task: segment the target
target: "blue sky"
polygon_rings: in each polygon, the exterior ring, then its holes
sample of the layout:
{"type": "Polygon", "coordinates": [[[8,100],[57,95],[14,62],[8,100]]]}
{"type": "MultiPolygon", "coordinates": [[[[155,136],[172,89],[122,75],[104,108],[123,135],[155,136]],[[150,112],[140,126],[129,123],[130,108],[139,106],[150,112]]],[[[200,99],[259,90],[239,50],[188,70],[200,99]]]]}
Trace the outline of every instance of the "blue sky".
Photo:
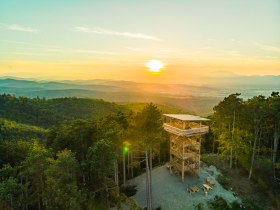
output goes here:
{"type": "Polygon", "coordinates": [[[154,81],[179,80],[181,76],[197,77],[201,75],[209,75],[213,72],[225,71],[238,74],[253,75],[280,74],[280,1],[274,0],[233,0],[229,1],[221,0],[148,0],[135,1],[129,0],[58,0],[39,1],[31,0],[0,0],[0,75],[7,75],[29,77],[72,79],[93,79],[97,78],[154,81]],[[165,65],[164,72],[156,77],[148,73],[144,65],[150,59],[160,59],[165,65]]]}

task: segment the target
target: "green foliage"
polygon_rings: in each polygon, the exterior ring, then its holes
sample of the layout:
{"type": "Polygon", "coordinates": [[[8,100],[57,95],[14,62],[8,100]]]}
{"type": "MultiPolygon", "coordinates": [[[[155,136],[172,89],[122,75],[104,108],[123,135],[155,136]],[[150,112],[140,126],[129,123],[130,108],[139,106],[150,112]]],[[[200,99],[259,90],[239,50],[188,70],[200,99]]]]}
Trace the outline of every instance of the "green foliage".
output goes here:
{"type": "Polygon", "coordinates": [[[9,164],[5,164],[0,170],[0,209],[16,209],[20,208],[20,204],[21,204],[20,200],[21,194],[23,191],[23,186],[17,182],[16,175],[16,169],[10,166],[12,165],[9,164]]]}
{"type": "Polygon", "coordinates": [[[41,204],[41,200],[43,196],[44,188],[44,183],[45,175],[44,173],[49,164],[48,159],[51,155],[49,151],[42,145],[36,141],[34,142],[33,142],[32,146],[29,151],[26,158],[20,163],[19,167],[20,171],[19,176],[21,177],[25,177],[25,178],[30,181],[27,183],[32,192],[31,197],[35,197],[31,200],[31,204],[35,205],[35,203],[41,204]]]}
{"type": "Polygon", "coordinates": [[[68,122],[79,119],[96,119],[100,117],[104,116],[110,113],[116,113],[124,109],[121,106],[101,100],[95,99],[65,98],[52,99],[38,98],[34,98],[32,99],[24,97],[16,97],[8,94],[4,94],[0,96],[0,117],[4,118],[18,122],[27,124],[40,126],[44,127],[48,127],[61,124],[63,122],[68,122]]]}
{"type": "MultiPolygon", "coordinates": [[[[214,108],[214,115],[212,116],[211,127],[212,137],[215,136],[218,141],[219,146],[218,149],[219,153],[228,157],[232,155],[233,162],[236,167],[239,166],[248,171],[249,177],[255,179],[265,192],[269,193],[269,188],[274,188],[274,179],[277,179],[277,166],[279,161],[280,149],[279,143],[280,133],[280,97],[278,92],[273,92],[270,97],[267,98],[261,95],[250,98],[245,101],[241,99],[239,94],[233,94],[227,97],[216,106],[214,108]]],[[[279,196],[276,192],[274,195],[270,196],[272,200],[279,200],[279,196]]],[[[228,185],[222,178],[218,178],[222,185],[228,185]]],[[[278,203],[278,208],[280,207],[278,203]]]]}
{"type": "Polygon", "coordinates": [[[100,134],[98,138],[101,139],[106,139],[110,141],[114,146],[114,149],[116,153],[116,155],[121,154],[122,154],[123,150],[123,143],[125,138],[126,138],[129,125],[129,121],[130,115],[124,114],[123,112],[119,112],[116,114],[111,114],[98,120],[97,124],[99,133],[100,134]]]}
{"type": "Polygon", "coordinates": [[[195,205],[195,210],[203,210],[204,208],[204,204],[202,203],[197,203],[199,204],[195,205]]]}
{"type": "Polygon", "coordinates": [[[112,172],[113,168],[113,162],[115,155],[113,151],[112,143],[110,141],[106,140],[101,140],[97,142],[91,147],[90,146],[87,156],[87,158],[90,170],[90,173],[99,180],[104,181],[105,178],[109,176],[112,172]]]}
{"type": "Polygon", "coordinates": [[[49,159],[50,164],[45,171],[46,181],[45,180],[46,188],[43,193],[43,203],[46,209],[55,210],[71,210],[82,209],[83,198],[81,192],[78,188],[77,181],[77,177],[78,163],[73,153],[67,149],[57,153],[57,159],[49,159]]]}
{"type": "Polygon", "coordinates": [[[211,131],[215,134],[216,138],[219,142],[219,150],[223,156],[231,155],[231,148],[233,151],[234,158],[242,163],[244,168],[248,169],[250,164],[249,162],[254,148],[252,147],[254,139],[257,139],[258,143],[256,151],[264,155],[268,155],[271,151],[271,142],[269,139],[275,134],[272,134],[280,128],[275,125],[279,124],[280,120],[274,117],[279,115],[280,109],[275,108],[278,102],[280,106],[280,98],[277,94],[268,98],[261,96],[256,96],[244,102],[240,97],[239,99],[240,94],[233,94],[227,97],[216,106],[214,108],[214,115],[212,116],[211,131]],[[266,137],[262,136],[265,132],[266,137]]]}
{"type": "Polygon", "coordinates": [[[121,186],[120,188],[120,192],[125,194],[126,196],[130,197],[136,194],[137,190],[136,187],[138,186],[134,185],[128,185],[124,186],[121,186]]]}
{"type": "MultiPolygon", "coordinates": [[[[153,210],[161,210],[161,209],[160,205],[159,207],[153,208],[153,210]]],[[[147,210],[147,207],[146,207],[144,208],[143,209],[143,210],[147,210]]]]}
{"type": "Polygon", "coordinates": [[[0,164],[6,164],[8,163],[14,166],[18,164],[26,158],[29,152],[32,147],[33,143],[33,141],[24,141],[18,140],[20,141],[5,141],[0,143],[0,164]]]}
{"type": "Polygon", "coordinates": [[[157,108],[154,104],[151,103],[144,107],[144,108],[141,112],[136,115],[135,120],[135,130],[137,134],[135,135],[138,137],[139,141],[139,145],[143,145],[145,147],[152,147],[156,148],[155,146],[160,144],[162,142],[163,132],[163,123],[162,114],[157,108]]]}
{"type": "Polygon", "coordinates": [[[238,201],[233,201],[230,206],[232,207],[229,209],[234,210],[249,210],[250,208],[245,207],[242,203],[241,205],[238,201]]]}
{"type": "Polygon", "coordinates": [[[255,200],[251,199],[245,199],[242,201],[242,205],[243,209],[250,210],[264,210],[264,208],[259,206],[255,200]]]}
{"type": "Polygon", "coordinates": [[[9,178],[11,177],[15,177],[16,173],[16,172],[15,168],[11,167],[12,166],[8,163],[9,164],[4,164],[2,168],[0,170],[0,180],[4,180],[9,178]]]}
{"type": "Polygon", "coordinates": [[[10,209],[19,208],[19,203],[17,199],[19,196],[21,192],[21,186],[18,184],[16,179],[12,177],[8,177],[10,178],[4,180],[0,182],[0,209],[4,209],[8,210],[10,209]]]}
{"type": "MultiPolygon", "coordinates": [[[[127,109],[131,110],[136,113],[139,112],[141,112],[144,108],[144,107],[148,105],[148,103],[121,103],[119,104],[123,106],[127,109]]],[[[183,113],[183,111],[181,109],[166,105],[160,104],[155,104],[159,110],[163,113],[175,113],[173,114],[183,113]]]]}
{"type": "Polygon", "coordinates": [[[74,152],[78,161],[83,161],[86,159],[86,155],[89,147],[96,141],[100,138],[96,124],[92,121],[78,120],[68,124],[63,124],[59,126],[53,127],[50,131],[47,140],[46,145],[51,148],[56,152],[66,149],[66,148],[74,152]]]}
{"type": "MultiPolygon", "coordinates": [[[[14,119],[16,122],[0,118],[0,132],[2,141],[0,141],[0,171],[1,193],[0,208],[9,209],[35,209],[39,208],[46,209],[107,209],[113,206],[118,206],[122,203],[126,204],[131,209],[139,209],[134,200],[128,197],[136,193],[135,186],[120,190],[112,179],[114,164],[118,163],[118,158],[122,156],[123,141],[133,133],[130,125],[141,125],[143,130],[153,128],[152,135],[146,130],[145,141],[142,145],[147,145],[149,138],[154,140],[153,146],[159,146],[157,134],[162,132],[161,114],[154,105],[150,104],[142,113],[140,122],[136,120],[130,112],[122,113],[118,106],[99,101],[105,112],[111,114],[95,120],[84,120],[93,117],[89,110],[84,109],[89,113],[83,115],[81,111],[84,105],[88,106],[92,105],[93,100],[67,99],[47,100],[38,98],[30,99],[22,97],[18,98],[8,95],[2,95],[0,98],[1,102],[0,107],[10,113],[9,117],[0,109],[0,114],[10,119],[14,119]],[[44,129],[31,124],[50,128],[44,129]],[[113,107],[110,111],[106,110],[109,106],[113,107]],[[20,114],[15,107],[24,112],[20,114]],[[44,114],[46,119],[41,118],[44,114]],[[28,124],[17,123],[23,122],[28,124]]],[[[137,141],[133,139],[131,143],[135,147],[137,141]]],[[[129,145],[129,150],[135,148],[129,145]]],[[[102,112],[97,115],[102,116],[102,112]]],[[[134,161],[128,165],[133,165],[134,161]]]]}
{"type": "Polygon", "coordinates": [[[217,180],[223,187],[224,189],[229,190],[230,186],[230,182],[229,181],[226,177],[222,175],[218,175],[217,180]]]}
{"type": "MultiPolygon", "coordinates": [[[[128,108],[100,100],[69,98],[47,100],[38,98],[30,99],[22,97],[17,98],[10,95],[0,95],[0,116],[8,119],[0,119],[0,209],[52,209],[108,209],[112,207],[121,208],[122,203],[132,209],[139,209],[132,197],[136,192],[135,186],[123,187],[119,188],[113,180],[113,175],[122,177],[123,173],[119,166],[125,145],[129,150],[129,155],[138,155],[140,151],[146,150],[153,151],[151,162],[158,158],[156,154],[161,154],[163,159],[168,157],[168,148],[167,137],[163,131],[161,107],[149,104],[136,114],[127,111],[128,108]]],[[[255,163],[255,173],[261,176],[263,171],[269,171],[271,160],[267,158],[271,153],[271,140],[278,135],[279,109],[279,96],[275,94],[269,98],[257,97],[244,101],[236,94],[232,94],[214,108],[215,112],[210,123],[211,133],[208,137],[209,141],[215,135],[219,145],[219,151],[224,155],[229,155],[231,146],[237,162],[247,169],[252,151],[252,141],[256,124],[263,132],[259,136],[257,148],[257,159],[255,163]],[[232,125],[235,117],[234,130],[232,125]]],[[[239,203],[227,204],[223,198],[217,197],[208,204],[213,209],[242,209],[239,203]]],[[[135,158],[126,165],[130,169],[144,166],[135,158]]],[[[229,181],[220,175],[217,180],[228,190],[229,181]]],[[[248,201],[244,201],[242,205],[249,209],[258,209],[248,201]]],[[[202,209],[203,205],[197,205],[196,209],[202,209]]],[[[270,178],[274,174],[266,173],[270,178]]],[[[275,163],[276,169],[279,163],[275,163]]],[[[268,179],[262,179],[264,183],[268,179]]]]}
{"type": "Polygon", "coordinates": [[[249,150],[250,142],[250,137],[248,133],[243,130],[245,125],[244,124],[244,119],[245,119],[243,115],[244,111],[244,104],[243,100],[239,96],[241,95],[237,93],[236,94],[232,94],[227,97],[212,109],[215,111],[212,117],[211,128],[212,132],[214,132],[216,137],[220,143],[219,148],[223,155],[229,155],[232,149],[237,156],[239,156],[240,152],[249,150]]]}
{"type": "Polygon", "coordinates": [[[243,200],[241,204],[237,201],[233,201],[232,203],[228,204],[225,200],[224,198],[217,196],[216,195],[214,199],[209,201],[208,203],[208,207],[211,209],[216,210],[262,210],[262,208],[261,208],[255,204],[252,200],[243,200]]]}
{"type": "Polygon", "coordinates": [[[218,210],[229,210],[231,209],[229,205],[222,197],[216,196],[214,196],[216,197],[212,200],[208,202],[208,205],[209,209],[218,210]]]}
{"type": "Polygon", "coordinates": [[[36,126],[27,125],[8,120],[2,119],[0,117],[0,141],[11,140],[15,140],[19,139],[22,140],[39,139],[43,139],[45,136],[47,132],[48,131],[44,129],[36,126]]]}

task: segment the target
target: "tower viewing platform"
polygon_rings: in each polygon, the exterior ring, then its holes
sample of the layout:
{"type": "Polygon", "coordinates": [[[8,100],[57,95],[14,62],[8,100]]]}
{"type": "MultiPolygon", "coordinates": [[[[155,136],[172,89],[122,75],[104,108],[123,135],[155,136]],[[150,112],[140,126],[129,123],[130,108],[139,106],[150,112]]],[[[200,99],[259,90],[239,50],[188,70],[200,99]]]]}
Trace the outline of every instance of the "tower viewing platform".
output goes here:
{"type": "Polygon", "coordinates": [[[208,121],[209,119],[204,118],[197,116],[190,115],[184,114],[165,114],[163,115],[169,118],[170,118],[168,122],[164,124],[164,128],[167,132],[172,133],[179,136],[184,136],[201,135],[209,132],[209,126],[202,125],[201,121],[208,121]]]}
{"type": "Polygon", "coordinates": [[[166,123],[164,123],[164,128],[170,135],[170,172],[174,171],[181,174],[182,178],[182,181],[184,181],[185,172],[199,176],[200,166],[200,158],[201,140],[201,136],[209,132],[209,126],[203,125],[202,122],[210,120],[208,119],[197,116],[184,114],[163,114],[166,118],[166,123]]]}

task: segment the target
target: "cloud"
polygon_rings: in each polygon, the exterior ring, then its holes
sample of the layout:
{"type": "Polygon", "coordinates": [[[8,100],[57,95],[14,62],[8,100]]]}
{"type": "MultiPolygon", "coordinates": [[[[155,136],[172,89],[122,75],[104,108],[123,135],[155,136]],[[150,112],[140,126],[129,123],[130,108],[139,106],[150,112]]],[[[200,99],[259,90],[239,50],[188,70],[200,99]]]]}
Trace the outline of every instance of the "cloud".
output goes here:
{"type": "Polygon", "coordinates": [[[48,55],[45,53],[31,52],[7,52],[3,53],[5,52],[0,52],[2,54],[9,54],[24,55],[41,56],[48,55]]]}
{"type": "Polygon", "coordinates": [[[213,48],[209,46],[204,46],[206,47],[201,47],[195,49],[197,50],[206,50],[213,49],[213,48]]]}
{"type": "Polygon", "coordinates": [[[27,42],[16,41],[10,40],[0,40],[0,42],[10,43],[13,44],[24,45],[31,46],[40,47],[51,48],[49,47],[54,48],[61,48],[58,46],[49,45],[39,44],[27,42]]]}
{"type": "Polygon", "coordinates": [[[108,55],[118,55],[119,53],[104,51],[89,50],[85,50],[77,49],[79,50],[74,50],[74,52],[79,53],[88,53],[93,54],[108,55]]]}
{"type": "Polygon", "coordinates": [[[118,36],[134,38],[143,39],[151,40],[156,41],[162,41],[162,40],[156,37],[149,35],[141,33],[123,32],[112,31],[110,30],[99,28],[92,28],[77,26],[76,28],[75,26],[75,31],[87,33],[101,34],[106,35],[118,36]]]}
{"type": "Polygon", "coordinates": [[[263,44],[255,42],[253,44],[259,48],[263,50],[268,51],[280,53],[280,48],[268,45],[263,44]]]}
{"type": "Polygon", "coordinates": [[[246,56],[239,51],[235,50],[230,50],[232,51],[223,51],[226,53],[231,56],[240,57],[246,56]]]}
{"type": "Polygon", "coordinates": [[[77,49],[61,48],[50,48],[52,49],[48,49],[46,50],[50,52],[67,53],[78,53],[91,54],[108,55],[119,55],[119,53],[104,51],[91,50],[83,49],[77,49]]]}
{"type": "MultiPolygon", "coordinates": [[[[52,45],[36,44],[28,42],[23,42],[8,40],[0,40],[0,42],[12,43],[14,44],[25,45],[35,47],[40,47],[44,52],[55,53],[79,53],[90,54],[109,55],[119,55],[119,53],[115,52],[107,51],[103,51],[88,49],[78,49],[68,48],[57,46],[52,45]]],[[[23,54],[20,52],[18,52],[18,54],[23,54]]],[[[27,49],[26,47],[25,49],[27,49]]]]}
{"type": "Polygon", "coordinates": [[[146,52],[147,50],[141,48],[131,47],[125,47],[123,48],[127,49],[131,51],[138,52],[146,52]]]}
{"type": "Polygon", "coordinates": [[[10,24],[0,23],[0,28],[3,28],[7,30],[17,31],[24,32],[37,32],[38,30],[34,28],[23,26],[22,26],[15,24],[10,24]]]}

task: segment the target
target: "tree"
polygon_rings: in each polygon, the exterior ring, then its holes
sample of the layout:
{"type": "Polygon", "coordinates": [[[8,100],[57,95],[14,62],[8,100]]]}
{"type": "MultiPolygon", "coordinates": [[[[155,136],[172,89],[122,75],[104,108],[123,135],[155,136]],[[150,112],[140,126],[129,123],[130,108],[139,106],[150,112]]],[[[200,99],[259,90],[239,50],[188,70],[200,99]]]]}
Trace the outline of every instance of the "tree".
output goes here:
{"type": "Polygon", "coordinates": [[[78,120],[68,124],[63,124],[58,127],[54,127],[51,129],[46,142],[47,146],[51,148],[56,152],[66,149],[71,150],[75,155],[80,164],[80,176],[84,186],[87,180],[86,163],[86,155],[90,146],[100,138],[100,132],[97,123],[93,122],[95,121],[78,120]]]}
{"type": "Polygon", "coordinates": [[[91,173],[97,180],[102,182],[107,177],[112,174],[114,155],[115,157],[112,147],[113,146],[111,142],[107,140],[100,140],[92,145],[89,149],[87,157],[88,163],[90,167],[91,173]]]}
{"type": "MultiPolygon", "coordinates": [[[[105,139],[109,141],[113,144],[112,148],[113,148],[115,154],[114,165],[114,177],[115,183],[118,187],[119,186],[118,165],[118,161],[122,155],[123,154],[122,145],[128,129],[129,124],[128,121],[128,116],[121,112],[116,113],[118,114],[111,114],[107,116],[102,118],[98,121],[97,125],[100,132],[100,139],[105,139]]],[[[125,170],[124,171],[123,175],[125,181],[125,170]]],[[[124,170],[125,166],[124,164],[124,170]]]]}
{"type": "Polygon", "coordinates": [[[163,127],[162,114],[157,108],[154,104],[151,103],[144,107],[143,112],[138,113],[135,119],[135,125],[134,129],[139,141],[138,142],[140,146],[145,150],[146,175],[147,197],[147,206],[148,210],[152,210],[152,165],[153,151],[158,150],[163,137],[163,127]]]}
{"type": "Polygon", "coordinates": [[[274,144],[273,151],[273,163],[277,162],[276,161],[278,147],[278,143],[280,135],[280,99],[279,92],[274,92],[270,95],[272,96],[268,98],[268,106],[270,111],[269,114],[269,118],[272,119],[273,128],[274,132],[273,137],[273,146],[274,144]]]}
{"type": "Polygon", "coordinates": [[[269,109],[269,118],[271,121],[271,122],[273,129],[273,140],[272,157],[272,161],[274,165],[274,177],[276,180],[276,172],[277,168],[276,166],[277,160],[277,156],[279,144],[280,132],[280,97],[279,92],[272,92],[271,97],[268,98],[267,101],[269,109]]]}
{"type": "Polygon", "coordinates": [[[265,121],[264,120],[267,113],[266,101],[264,96],[256,96],[251,99],[248,100],[246,104],[248,109],[246,110],[251,114],[247,116],[249,120],[251,121],[247,122],[251,129],[252,133],[254,133],[254,137],[252,151],[251,160],[251,164],[248,178],[250,179],[252,175],[254,165],[257,142],[257,141],[260,137],[261,130],[263,125],[265,121]]]}
{"type": "Polygon", "coordinates": [[[32,147],[29,152],[25,160],[22,161],[19,167],[20,171],[20,176],[26,178],[26,183],[30,182],[30,186],[32,191],[30,197],[32,197],[31,204],[33,204],[37,202],[38,207],[37,205],[38,210],[40,210],[42,206],[42,199],[45,185],[44,184],[45,176],[44,172],[48,165],[48,159],[50,156],[50,152],[43,146],[36,141],[32,144],[32,147]]]}
{"type": "Polygon", "coordinates": [[[0,170],[0,209],[9,209],[20,208],[21,203],[20,201],[20,197],[22,189],[22,186],[17,182],[16,175],[16,170],[9,164],[5,164],[0,170]]]}
{"type": "Polygon", "coordinates": [[[4,180],[0,182],[0,208],[2,209],[11,210],[9,209],[19,208],[20,205],[18,197],[20,196],[21,188],[20,184],[18,184],[16,179],[12,177],[8,177],[10,178],[4,180]]]}
{"type": "Polygon", "coordinates": [[[33,146],[33,142],[31,141],[25,141],[19,140],[17,141],[5,141],[0,143],[0,164],[6,164],[8,163],[13,166],[20,164],[27,156],[29,154],[30,150],[33,146]]]}
{"type": "Polygon", "coordinates": [[[50,158],[48,161],[50,163],[48,167],[45,171],[46,179],[46,185],[43,198],[43,203],[46,209],[53,210],[70,210],[83,209],[82,205],[83,201],[83,197],[81,192],[78,188],[77,181],[77,173],[79,166],[74,154],[69,150],[66,149],[57,153],[57,159],[50,158]]]}
{"type": "Polygon", "coordinates": [[[219,127],[219,129],[215,128],[212,130],[216,131],[220,131],[216,134],[220,134],[221,139],[223,144],[225,148],[224,149],[230,153],[230,168],[232,168],[233,160],[233,153],[237,151],[237,149],[235,146],[235,136],[236,124],[239,123],[239,125],[241,120],[240,115],[243,110],[243,101],[240,97],[239,99],[240,93],[235,93],[237,94],[232,94],[227,97],[216,106],[213,108],[215,112],[213,117],[217,123],[213,124],[219,127]],[[224,131],[220,132],[221,128],[224,131]]]}
{"type": "Polygon", "coordinates": [[[97,189],[101,192],[102,196],[106,203],[107,208],[108,207],[110,206],[108,198],[109,196],[109,182],[108,177],[112,174],[114,165],[115,154],[112,147],[113,145],[110,141],[106,140],[99,140],[99,141],[95,143],[89,148],[87,156],[87,159],[90,171],[90,178],[93,183],[97,189]]]}

